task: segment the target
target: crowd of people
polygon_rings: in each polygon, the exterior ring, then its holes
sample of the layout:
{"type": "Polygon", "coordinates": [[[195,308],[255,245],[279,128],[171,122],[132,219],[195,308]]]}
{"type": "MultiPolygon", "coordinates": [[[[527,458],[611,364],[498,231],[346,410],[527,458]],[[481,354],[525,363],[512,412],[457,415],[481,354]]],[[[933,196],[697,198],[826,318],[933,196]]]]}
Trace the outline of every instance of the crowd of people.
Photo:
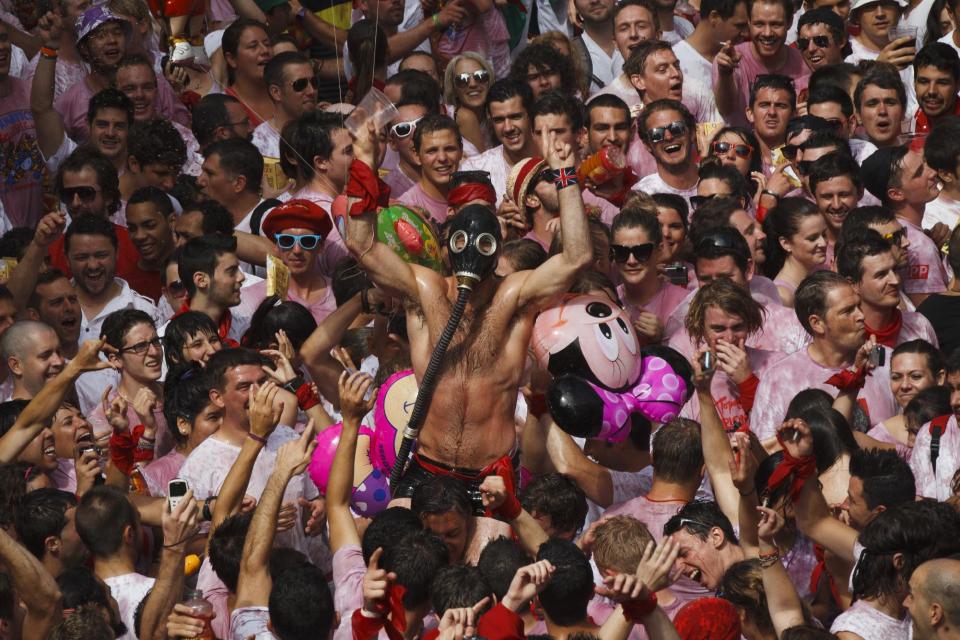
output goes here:
{"type": "Polygon", "coordinates": [[[953,0],[110,0],[0,0],[0,639],[71,639],[558,640],[923,640],[960,638],[960,2],[953,0]]]}

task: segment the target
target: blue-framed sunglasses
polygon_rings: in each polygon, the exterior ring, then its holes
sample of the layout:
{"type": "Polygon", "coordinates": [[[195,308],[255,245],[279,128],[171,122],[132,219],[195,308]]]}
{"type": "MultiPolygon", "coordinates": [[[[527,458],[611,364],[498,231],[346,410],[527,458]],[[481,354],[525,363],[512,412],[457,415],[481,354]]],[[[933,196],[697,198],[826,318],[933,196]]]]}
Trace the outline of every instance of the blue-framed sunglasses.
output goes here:
{"type": "Polygon", "coordinates": [[[316,249],[324,238],[318,234],[293,234],[279,233],[274,235],[278,246],[282,250],[292,250],[297,243],[302,249],[308,251],[316,249]]]}

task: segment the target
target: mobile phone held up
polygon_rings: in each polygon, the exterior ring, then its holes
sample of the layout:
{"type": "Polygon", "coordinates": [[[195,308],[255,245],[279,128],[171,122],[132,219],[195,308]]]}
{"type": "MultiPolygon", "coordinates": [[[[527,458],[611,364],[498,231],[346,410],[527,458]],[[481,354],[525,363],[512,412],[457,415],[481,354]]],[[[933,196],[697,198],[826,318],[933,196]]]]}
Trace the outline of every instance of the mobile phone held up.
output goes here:
{"type": "Polygon", "coordinates": [[[168,503],[170,512],[174,511],[189,489],[188,482],[182,479],[176,478],[169,481],[167,489],[168,503]]]}

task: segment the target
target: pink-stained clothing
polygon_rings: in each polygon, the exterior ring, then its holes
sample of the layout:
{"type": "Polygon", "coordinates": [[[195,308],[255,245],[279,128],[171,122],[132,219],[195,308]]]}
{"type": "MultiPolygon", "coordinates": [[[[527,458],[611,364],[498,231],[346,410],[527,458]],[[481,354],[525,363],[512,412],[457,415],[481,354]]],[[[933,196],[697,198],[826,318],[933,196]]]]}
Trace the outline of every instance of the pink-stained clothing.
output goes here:
{"type": "Polygon", "coordinates": [[[54,485],[57,489],[71,493],[76,493],[77,481],[75,463],[73,459],[69,458],[58,458],[58,465],[56,469],[49,473],[50,478],[54,485]]]}
{"type": "Polygon", "coordinates": [[[902,311],[902,325],[899,333],[896,339],[896,346],[915,339],[922,339],[939,348],[939,343],[934,328],[928,319],[917,311],[902,311]]]}
{"type": "Polygon", "coordinates": [[[511,169],[505,158],[503,145],[499,145],[472,157],[463,159],[460,167],[460,171],[471,171],[475,170],[486,171],[490,174],[490,178],[495,190],[497,198],[496,207],[500,206],[506,192],[506,182],[511,169]]]}
{"type": "Polygon", "coordinates": [[[332,562],[333,570],[333,582],[336,586],[334,593],[334,601],[335,611],[340,615],[340,624],[334,633],[334,640],[350,640],[352,636],[351,617],[354,611],[362,606],[363,602],[362,589],[363,578],[366,571],[366,565],[363,559],[361,547],[357,545],[349,544],[343,546],[334,553],[332,562]]]}
{"type": "Polygon", "coordinates": [[[36,126],[30,107],[30,85],[21,79],[8,76],[5,81],[10,92],[0,98],[0,208],[4,209],[13,227],[35,227],[44,213],[43,204],[43,182],[47,175],[46,164],[37,142],[36,126]]]}
{"type": "MultiPolygon", "coordinates": [[[[786,46],[787,58],[785,63],[781,69],[774,70],[768,69],[756,55],[752,42],[746,41],[735,46],[736,51],[740,54],[741,58],[738,66],[733,72],[733,81],[739,97],[732,113],[724,114],[729,124],[741,126],[752,127],[746,119],[745,111],[749,105],[750,89],[758,76],[773,73],[785,75],[793,79],[797,95],[807,87],[811,72],[798,49],[786,46]]],[[[718,62],[714,59],[712,73],[713,86],[716,90],[719,74],[718,62]]]]}
{"type": "Polygon", "coordinates": [[[444,59],[449,60],[463,52],[470,51],[478,53],[490,62],[494,70],[495,79],[505,78],[509,71],[510,63],[509,33],[502,13],[495,6],[479,16],[473,5],[469,3],[463,6],[468,12],[468,16],[458,29],[449,28],[445,30],[436,44],[434,53],[444,59]]]}
{"type": "Polygon", "coordinates": [[[217,638],[229,638],[231,619],[229,604],[229,591],[227,587],[218,576],[214,570],[208,556],[203,559],[197,578],[197,589],[203,591],[205,598],[212,604],[216,617],[211,621],[211,626],[217,638]]]}
{"type": "MultiPolygon", "coordinates": [[[[711,393],[725,430],[729,432],[739,430],[749,424],[749,416],[742,406],[740,400],[741,393],[738,385],[732,381],[728,375],[718,368],[711,382],[711,393]]],[[[764,351],[746,346],[746,351],[754,374],[762,381],[769,366],[785,357],[782,352],[764,351]]],[[[682,353],[690,361],[695,353],[689,336],[684,331],[683,334],[675,334],[668,344],[682,353]]],[[[681,416],[700,422],[700,407],[697,395],[693,394],[681,411],[681,416]]]]}
{"type": "Polygon", "coordinates": [[[129,573],[119,576],[109,577],[103,580],[111,591],[112,595],[117,602],[121,620],[126,626],[127,632],[118,640],[137,640],[137,635],[135,623],[135,617],[136,609],[154,585],[155,579],[136,573],[129,573]]]}
{"type": "MultiPolygon", "coordinates": [[[[601,596],[596,596],[588,603],[587,612],[590,619],[596,624],[603,625],[616,608],[616,602],[601,596]]],[[[662,592],[658,592],[658,604],[671,621],[687,601],[677,596],[669,604],[663,605],[662,592]]],[[[627,640],[647,640],[649,636],[642,625],[638,624],[633,626],[627,640]]]]}
{"type": "Polygon", "coordinates": [[[640,138],[638,133],[635,130],[631,135],[631,137],[627,151],[627,166],[630,168],[634,175],[640,177],[656,173],[657,168],[655,159],[640,138]]]}
{"type": "MultiPolygon", "coordinates": [[[[323,277],[326,284],[323,294],[318,300],[311,304],[297,295],[292,289],[288,289],[287,293],[286,300],[298,303],[308,309],[315,320],[319,324],[337,308],[336,301],[331,287],[329,278],[323,277]]],[[[248,291],[251,301],[255,300],[258,306],[266,297],[267,285],[267,281],[265,280],[249,286],[248,291]]]]}
{"type": "MultiPolygon", "coordinates": [[[[181,468],[179,476],[188,482],[198,500],[217,495],[230,469],[240,453],[240,447],[221,440],[214,434],[199,445],[191,452],[181,468]]],[[[267,443],[258,456],[252,471],[246,493],[259,500],[272,472],[279,448],[285,443],[300,436],[289,426],[279,425],[269,437],[267,443]]],[[[318,496],[317,488],[306,474],[301,474],[288,485],[282,501],[297,504],[300,497],[311,501],[318,496]]],[[[310,556],[313,550],[307,539],[302,526],[296,526],[289,530],[276,535],[276,545],[294,548],[310,556]]],[[[302,507],[298,507],[298,522],[303,513],[302,507]]],[[[322,557],[314,560],[321,567],[322,557]]]]}
{"type": "MultiPolygon", "coordinates": [[[[61,95],[74,85],[83,81],[87,73],[82,64],[69,62],[60,57],[57,61],[55,69],[55,90],[54,95],[55,99],[61,95]]],[[[23,79],[31,86],[41,57],[38,53],[27,65],[24,69],[23,79]]]]}
{"type": "MultiPolygon", "coordinates": [[[[844,369],[823,366],[811,359],[808,347],[792,354],[771,365],[760,380],[750,418],[750,428],[762,442],[774,437],[785,416],[788,405],[796,394],[807,388],[817,388],[825,391],[835,398],[838,389],[826,383],[829,378],[844,369]]],[[[857,398],[872,422],[878,422],[897,414],[898,408],[891,392],[887,375],[882,376],[879,372],[868,377],[857,398]]]]}
{"type": "Polygon", "coordinates": [[[621,284],[617,286],[617,294],[624,303],[624,306],[632,320],[636,320],[642,311],[646,311],[655,315],[664,323],[676,307],[687,297],[687,290],[671,283],[661,281],[658,291],[640,308],[627,302],[625,285],[621,284]]]}
{"type": "Polygon", "coordinates": [[[808,538],[798,533],[794,544],[788,552],[781,558],[781,562],[796,588],[801,598],[806,598],[811,595],[809,588],[811,576],[818,563],[815,553],[813,542],[808,538]]]}
{"type": "Polygon", "coordinates": [[[266,640],[277,638],[269,629],[270,616],[268,607],[258,606],[236,608],[230,615],[230,640],[246,640],[250,638],[257,640],[266,640]]]}
{"type": "Polygon", "coordinates": [[[416,180],[408,176],[398,165],[392,169],[383,177],[383,180],[390,188],[391,199],[398,199],[416,184],[416,180]]]}
{"type": "Polygon", "coordinates": [[[172,450],[141,468],[141,473],[146,483],[150,496],[166,496],[167,487],[170,480],[177,478],[185,460],[185,456],[175,449],[172,450]]]}
{"type": "Polygon", "coordinates": [[[585,210],[588,215],[595,215],[609,227],[612,223],[614,217],[620,212],[619,208],[604,198],[593,193],[592,191],[585,189],[581,191],[581,197],[583,201],[585,210]]]}
{"type": "Polygon", "coordinates": [[[654,173],[646,175],[639,180],[632,188],[633,191],[640,191],[649,195],[660,193],[672,194],[682,196],[686,201],[691,212],[694,208],[690,201],[691,197],[697,195],[697,186],[695,183],[692,187],[685,189],[679,189],[671,186],[665,182],[658,172],[654,171],[654,173]]]}
{"type": "Polygon", "coordinates": [[[960,429],[956,415],[950,417],[940,439],[940,445],[935,472],[931,460],[931,423],[924,424],[918,432],[910,461],[910,465],[915,477],[917,495],[943,501],[952,496],[951,485],[953,477],[960,465],[960,429]]]}
{"type": "Polygon", "coordinates": [[[912,624],[910,616],[906,615],[902,620],[895,619],[872,607],[863,600],[858,600],[848,609],[836,618],[830,628],[830,632],[834,634],[845,632],[858,635],[864,640],[903,640],[912,636],[912,624]]]}
{"type": "Polygon", "coordinates": [[[534,242],[541,246],[545,251],[549,253],[551,243],[542,241],[534,232],[535,231],[531,230],[521,239],[529,240],[534,242]]]}
{"type": "MultiPolygon", "coordinates": [[[[67,135],[76,142],[80,144],[85,143],[89,137],[89,126],[87,121],[88,105],[91,98],[97,93],[88,85],[88,76],[75,84],[68,89],[54,101],[55,108],[62,117],[67,135]]],[[[156,116],[177,122],[187,127],[190,125],[190,114],[184,104],[179,100],[165,77],[157,76],[156,116]]]]}
{"type": "Polygon", "coordinates": [[[330,212],[332,207],[333,197],[307,186],[292,195],[291,199],[307,199],[319,205],[331,217],[332,227],[328,237],[324,239],[323,251],[318,261],[320,271],[329,278],[333,276],[336,265],[341,259],[350,255],[344,241],[330,212]]]}
{"type": "Polygon", "coordinates": [[[447,210],[449,206],[446,200],[439,200],[426,193],[420,183],[417,183],[400,196],[397,200],[399,203],[409,207],[422,209],[428,213],[430,217],[440,225],[447,219],[447,210]]]}
{"type": "MultiPolygon", "coordinates": [[[[166,419],[163,413],[162,397],[158,397],[157,405],[152,413],[156,426],[155,459],[163,456],[174,448],[175,443],[172,435],[167,427],[166,419]]],[[[88,420],[93,430],[94,436],[97,440],[107,439],[112,432],[112,428],[107,419],[104,411],[102,402],[97,402],[93,409],[88,415],[88,420]]],[[[130,430],[143,422],[134,409],[132,401],[128,399],[126,416],[130,430]]],[[[112,401],[119,393],[115,387],[108,397],[108,402],[112,401]]]]}
{"type": "Polygon", "coordinates": [[[908,294],[927,293],[940,293],[948,289],[948,279],[944,270],[939,249],[933,241],[923,232],[922,228],[903,218],[897,218],[906,230],[906,236],[910,243],[908,251],[908,265],[898,273],[901,277],[903,291],[908,294]]]}
{"type": "Polygon", "coordinates": [[[912,454],[912,447],[902,443],[891,434],[883,422],[876,425],[867,432],[868,436],[880,442],[887,444],[895,445],[897,454],[909,464],[912,454]]]}

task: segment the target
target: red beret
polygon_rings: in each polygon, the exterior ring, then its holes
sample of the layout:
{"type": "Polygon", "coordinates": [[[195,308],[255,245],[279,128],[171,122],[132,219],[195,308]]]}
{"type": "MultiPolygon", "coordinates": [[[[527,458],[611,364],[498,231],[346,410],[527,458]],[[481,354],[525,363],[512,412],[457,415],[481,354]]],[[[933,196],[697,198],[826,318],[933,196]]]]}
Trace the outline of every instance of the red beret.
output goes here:
{"type": "Polygon", "coordinates": [[[264,235],[272,239],[274,235],[288,229],[306,229],[320,234],[325,240],[332,229],[332,221],[326,211],[314,202],[304,199],[294,199],[278,205],[269,212],[261,225],[264,235]]]}
{"type": "Polygon", "coordinates": [[[675,616],[673,622],[681,640],[739,640],[741,633],[741,628],[739,616],[735,607],[728,601],[720,598],[710,597],[691,601],[680,609],[675,616]]]}

